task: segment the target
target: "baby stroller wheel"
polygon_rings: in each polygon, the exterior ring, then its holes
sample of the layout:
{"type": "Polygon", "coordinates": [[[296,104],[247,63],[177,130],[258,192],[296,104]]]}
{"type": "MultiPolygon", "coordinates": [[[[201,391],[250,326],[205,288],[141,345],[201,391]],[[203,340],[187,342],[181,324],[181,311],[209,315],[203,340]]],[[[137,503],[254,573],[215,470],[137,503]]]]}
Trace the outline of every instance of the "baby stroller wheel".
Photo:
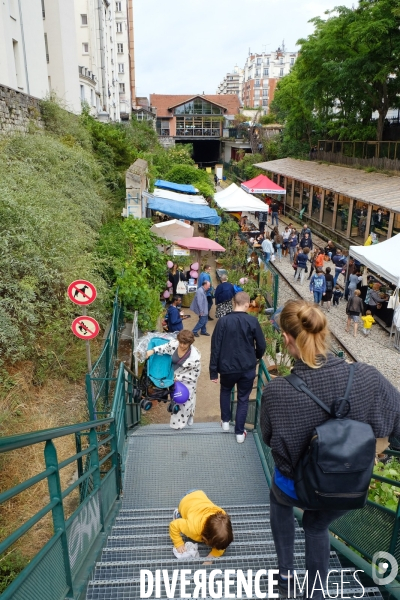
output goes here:
{"type": "Polygon", "coordinates": [[[143,399],[140,404],[141,404],[141,408],[146,411],[149,411],[152,407],[152,402],[146,399],[143,399]]]}
{"type": "Polygon", "coordinates": [[[168,412],[172,413],[173,409],[173,402],[171,401],[168,405],[167,409],[168,411],[168,412]]]}
{"type": "Polygon", "coordinates": [[[180,407],[179,405],[175,405],[172,410],[172,413],[176,415],[180,411],[180,407]]]}

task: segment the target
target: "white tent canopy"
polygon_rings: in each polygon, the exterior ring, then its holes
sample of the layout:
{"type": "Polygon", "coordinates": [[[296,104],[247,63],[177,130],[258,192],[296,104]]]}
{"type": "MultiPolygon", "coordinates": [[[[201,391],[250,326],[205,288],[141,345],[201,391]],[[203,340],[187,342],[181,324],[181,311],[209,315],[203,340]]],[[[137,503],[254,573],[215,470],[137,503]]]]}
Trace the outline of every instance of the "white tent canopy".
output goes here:
{"type": "Polygon", "coordinates": [[[203,196],[193,195],[181,193],[174,192],[162,189],[155,188],[153,195],[156,197],[177,201],[188,203],[207,205],[207,202],[203,196]]]}
{"type": "Polygon", "coordinates": [[[236,191],[237,190],[241,188],[234,183],[233,183],[221,191],[214,194],[214,198],[215,200],[225,198],[236,191]]]}
{"type": "Polygon", "coordinates": [[[193,237],[194,230],[193,226],[176,219],[171,220],[159,223],[153,225],[150,230],[158,236],[171,241],[176,241],[183,238],[189,238],[193,237]]]}
{"type": "Polygon", "coordinates": [[[228,212],[246,211],[251,212],[259,211],[268,212],[268,206],[262,201],[247,193],[242,189],[237,186],[234,190],[231,185],[227,190],[232,188],[232,192],[222,197],[217,194],[214,195],[214,200],[220,208],[228,212]]]}
{"type": "Polygon", "coordinates": [[[366,246],[350,246],[349,251],[350,256],[358,260],[369,269],[400,288],[400,234],[397,235],[383,242],[374,245],[366,246]]]}

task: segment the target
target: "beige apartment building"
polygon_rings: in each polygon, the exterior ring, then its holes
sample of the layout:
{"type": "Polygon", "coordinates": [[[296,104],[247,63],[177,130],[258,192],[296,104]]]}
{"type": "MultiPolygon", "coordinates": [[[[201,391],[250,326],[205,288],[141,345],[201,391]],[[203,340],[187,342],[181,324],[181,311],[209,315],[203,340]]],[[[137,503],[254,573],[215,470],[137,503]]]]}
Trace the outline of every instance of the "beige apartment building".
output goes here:
{"type": "Polygon", "coordinates": [[[237,94],[241,99],[242,91],[243,73],[245,72],[241,69],[236,65],[232,72],[228,72],[218,87],[217,94],[221,95],[228,94],[237,94]]]}
{"type": "Polygon", "coordinates": [[[289,73],[297,58],[298,52],[288,52],[283,48],[278,48],[276,52],[257,54],[249,54],[246,61],[244,68],[241,99],[243,103],[244,107],[255,108],[261,107],[262,113],[267,114],[274,95],[277,84],[280,79],[289,73]]]}

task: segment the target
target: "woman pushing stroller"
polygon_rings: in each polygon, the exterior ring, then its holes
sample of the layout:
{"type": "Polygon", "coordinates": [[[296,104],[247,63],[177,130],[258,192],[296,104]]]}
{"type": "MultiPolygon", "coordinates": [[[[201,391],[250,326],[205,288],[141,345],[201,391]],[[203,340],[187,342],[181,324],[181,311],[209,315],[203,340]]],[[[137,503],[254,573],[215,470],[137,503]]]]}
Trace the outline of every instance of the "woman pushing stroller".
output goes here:
{"type": "Polygon", "coordinates": [[[189,398],[185,403],[180,405],[179,413],[171,415],[170,423],[170,427],[174,429],[183,429],[186,425],[192,426],[196,402],[196,388],[201,366],[201,356],[198,350],[192,345],[195,338],[191,331],[183,329],[178,334],[176,339],[147,351],[147,359],[154,354],[164,355],[167,354],[172,357],[172,365],[174,372],[174,380],[183,383],[187,388],[189,392],[189,398]]]}

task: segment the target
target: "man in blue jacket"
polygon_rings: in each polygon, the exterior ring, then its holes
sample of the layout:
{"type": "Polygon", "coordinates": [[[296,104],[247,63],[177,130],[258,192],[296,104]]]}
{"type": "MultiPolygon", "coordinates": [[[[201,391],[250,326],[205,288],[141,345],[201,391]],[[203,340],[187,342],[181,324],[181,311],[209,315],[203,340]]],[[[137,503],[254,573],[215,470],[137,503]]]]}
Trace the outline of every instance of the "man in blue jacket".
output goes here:
{"type": "Polygon", "coordinates": [[[181,297],[177,295],[172,297],[172,301],[167,311],[168,329],[169,332],[180,332],[183,328],[183,319],[187,319],[190,315],[182,316],[181,313],[181,297]]]}
{"type": "Polygon", "coordinates": [[[245,292],[240,292],[235,295],[233,302],[234,307],[232,312],[219,319],[213,333],[211,342],[210,371],[210,380],[218,384],[218,374],[220,374],[220,394],[221,424],[223,432],[229,432],[229,425],[231,418],[231,391],[236,384],[237,390],[237,406],[235,428],[236,439],[238,443],[244,442],[246,435],[244,428],[248,409],[249,398],[256,375],[256,361],[261,359],[266,349],[266,342],[258,320],[247,313],[250,303],[250,296],[245,292]]]}
{"type": "Polygon", "coordinates": [[[193,312],[199,316],[199,319],[193,330],[194,337],[199,337],[198,331],[201,329],[201,334],[207,336],[211,335],[206,331],[206,327],[208,320],[208,311],[207,292],[210,287],[210,282],[207,280],[205,280],[202,286],[198,288],[195,297],[192,302],[190,308],[193,312]]]}
{"type": "Polygon", "coordinates": [[[209,281],[210,286],[207,292],[208,312],[208,320],[212,321],[214,319],[210,317],[210,311],[212,307],[213,303],[213,290],[211,276],[211,265],[205,265],[202,273],[201,271],[197,284],[198,289],[203,285],[204,281],[209,281]]]}

